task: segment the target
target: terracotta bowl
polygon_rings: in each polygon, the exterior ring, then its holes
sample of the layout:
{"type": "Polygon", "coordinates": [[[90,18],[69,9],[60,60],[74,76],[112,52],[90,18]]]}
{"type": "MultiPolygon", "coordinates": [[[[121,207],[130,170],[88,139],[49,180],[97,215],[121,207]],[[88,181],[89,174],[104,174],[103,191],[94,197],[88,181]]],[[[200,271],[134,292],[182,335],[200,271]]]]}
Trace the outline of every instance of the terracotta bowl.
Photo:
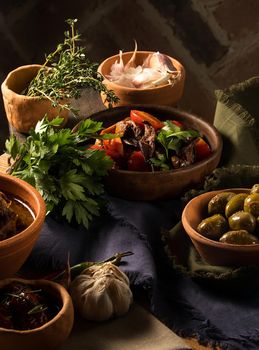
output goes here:
{"type": "Polygon", "coordinates": [[[55,349],[65,341],[71,332],[74,320],[74,311],[71,298],[65,288],[58,284],[47,280],[26,280],[14,278],[10,279],[7,279],[0,281],[0,289],[14,281],[23,283],[35,287],[35,289],[41,289],[44,291],[56,300],[60,306],[60,310],[51,320],[40,327],[30,330],[26,330],[22,331],[3,328],[0,327],[0,343],[2,349],[15,350],[19,349],[30,350],[38,350],[55,349]]]}
{"type": "MultiPolygon", "coordinates": [[[[241,266],[254,264],[259,265],[259,244],[243,245],[239,245],[224,243],[206,238],[197,232],[196,229],[198,225],[206,216],[205,212],[209,201],[212,197],[223,190],[207,192],[192,199],[185,207],[182,214],[182,222],[185,230],[201,257],[208,263],[212,265],[224,266],[241,266]]],[[[223,191],[229,191],[237,193],[250,191],[249,189],[239,188],[226,189],[223,191]]]]}
{"type": "MultiPolygon", "coordinates": [[[[105,59],[98,67],[98,72],[102,74],[104,78],[103,84],[104,83],[108,89],[113,90],[118,98],[120,99],[116,106],[121,106],[135,104],[155,104],[162,105],[175,106],[181,98],[183,94],[184,89],[185,77],[185,70],[183,66],[180,62],[173,58],[168,56],[177,70],[180,70],[181,76],[179,80],[172,86],[170,84],[166,84],[156,87],[147,89],[131,88],[125,87],[112,82],[107,79],[105,77],[110,74],[111,68],[114,62],[120,58],[118,54],[105,59]]],[[[145,59],[150,54],[155,52],[143,51],[137,51],[136,58],[136,65],[141,65],[145,59]]],[[[126,52],[122,54],[124,64],[126,64],[132,56],[133,52],[126,52]]],[[[107,107],[104,94],[102,94],[102,100],[107,107]]]]}
{"type": "Polygon", "coordinates": [[[111,170],[109,174],[106,178],[106,189],[110,194],[127,199],[149,201],[176,197],[180,195],[186,190],[202,182],[205,176],[212,172],[218,164],[221,156],[222,148],[222,143],[221,136],[213,126],[199,117],[172,107],[162,106],[135,105],[131,106],[118,107],[99,112],[91,116],[92,119],[103,122],[103,126],[107,127],[129,116],[131,109],[139,109],[150,113],[162,120],[171,119],[176,119],[193,128],[201,132],[206,138],[211,146],[212,154],[206,159],[185,168],[169,171],[142,172],[138,171],[116,170],[111,170]]]}
{"type": "Polygon", "coordinates": [[[9,194],[19,198],[30,207],[33,212],[34,212],[35,218],[31,224],[23,231],[7,239],[0,241],[0,280],[6,277],[10,277],[16,273],[29,255],[38,238],[42,226],[44,222],[46,212],[45,203],[43,199],[36,189],[27,183],[13,176],[9,175],[0,174],[0,191],[9,194]]]}
{"type": "Polygon", "coordinates": [[[41,66],[42,65],[26,65],[17,68],[9,73],[1,86],[5,110],[8,121],[17,131],[24,133],[28,133],[31,128],[34,128],[38,121],[42,119],[47,114],[49,121],[59,115],[64,119],[63,127],[68,119],[68,112],[66,109],[59,112],[59,108],[54,108],[49,100],[35,97],[29,97],[21,94],[24,89],[28,86],[30,82],[36,75],[41,66]]]}

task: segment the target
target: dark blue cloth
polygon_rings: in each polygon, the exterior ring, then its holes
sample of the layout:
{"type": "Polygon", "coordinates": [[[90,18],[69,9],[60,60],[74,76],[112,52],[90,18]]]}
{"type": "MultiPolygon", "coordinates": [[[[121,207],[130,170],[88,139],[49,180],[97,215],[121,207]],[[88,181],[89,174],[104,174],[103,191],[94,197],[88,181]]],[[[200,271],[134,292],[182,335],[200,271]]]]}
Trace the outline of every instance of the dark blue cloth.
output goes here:
{"type": "Polygon", "coordinates": [[[214,345],[219,344],[224,349],[232,350],[245,349],[259,349],[259,290],[248,290],[247,293],[239,294],[237,289],[232,293],[207,286],[180,274],[176,274],[169,265],[164,252],[160,234],[161,228],[168,229],[178,221],[181,211],[180,202],[173,200],[156,203],[134,202],[108,197],[107,213],[97,218],[89,230],[74,228],[65,223],[56,222],[52,217],[47,218],[39,239],[27,263],[32,268],[39,271],[61,267],[66,264],[69,251],[71,265],[84,261],[99,261],[107,258],[118,252],[131,251],[135,254],[123,259],[124,263],[120,267],[129,277],[132,287],[140,287],[148,291],[150,298],[153,313],[179,335],[186,336],[197,336],[201,343],[214,345]]]}

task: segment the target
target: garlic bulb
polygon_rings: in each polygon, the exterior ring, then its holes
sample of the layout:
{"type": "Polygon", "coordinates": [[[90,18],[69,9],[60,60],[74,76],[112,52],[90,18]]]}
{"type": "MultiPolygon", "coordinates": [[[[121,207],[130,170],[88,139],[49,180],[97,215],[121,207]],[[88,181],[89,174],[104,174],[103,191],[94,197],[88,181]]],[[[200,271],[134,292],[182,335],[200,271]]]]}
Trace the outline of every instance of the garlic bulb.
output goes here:
{"type": "Polygon", "coordinates": [[[75,306],[84,319],[99,321],[106,320],[114,316],[119,316],[125,314],[128,310],[133,300],[132,292],[130,290],[128,277],[116,266],[110,262],[108,262],[101,265],[94,265],[88,268],[75,278],[71,284],[70,289],[71,296],[75,306]]]}

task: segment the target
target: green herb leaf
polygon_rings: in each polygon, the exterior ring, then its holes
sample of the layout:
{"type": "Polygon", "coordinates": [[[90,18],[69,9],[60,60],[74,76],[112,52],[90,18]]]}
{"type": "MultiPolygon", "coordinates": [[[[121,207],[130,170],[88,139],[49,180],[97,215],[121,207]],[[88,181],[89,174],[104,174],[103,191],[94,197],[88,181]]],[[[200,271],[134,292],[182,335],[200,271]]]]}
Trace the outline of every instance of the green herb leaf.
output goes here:
{"type": "Polygon", "coordinates": [[[165,126],[161,129],[157,136],[157,141],[163,146],[165,150],[166,156],[168,159],[169,151],[170,150],[172,150],[178,153],[182,146],[183,142],[184,141],[188,138],[192,138],[199,137],[200,135],[198,131],[194,130],[183,130],[178,126],[171,122],[171,121],[168,120],[164,122],[165,126]]]}
{"type": "MultiPolygon", "coordinates": [[[[65,38],[63,43],[59,43],[55,51],[46,56],[46,60],[24,93],[28,96],[34,96],[47,99],[51,101],[53,107],[58,107],[60,111],[64,109],[70,110],[73,114],[78,114],[78,111],[74,109],[68,101],[73,98],[78,99],[81,95],[82,89],[90,88],[103,93],[110,106],[119,100],[116,96],[113,91],[107,89],[103,82],[103,76],[97,72],[98,64],[90,62],[86,55],[84,48],[78,45],[80,41],[80,36],[75,29],[76,19],[68,19],[67,22],[70,27],[70,31],[65,31],[64,36],[65,38]]],[[[60,125],[60,120],[58,118],[49,125],[54,126],[60,125]]],[[[38,126],[42,131],[42,125],[40,124],[38,126]]],[[[40,131],[36,130],[37,134],[40,131]]]]}
{"type": "Polygon", "coordinates": [[[99,198],[104,192],[102,181],[103,176],[107,174],[113,163],[110,157],[106,156],[104,151],[88,149],[81,144],[82,140],[88,141],[98,136],[102,128],[102,124],[89,119],[82,123],[83,127],[74,133],[69,129],[57,129],[56,127],[60,122],[59,118],[53,121],[49,121],[46,117],[38,123],[35,130],[31,130],[30,134],[22,145],[13,135],[6,143],[7,147],[6,150],[14,161],[9,173],[28,182],[36,188],[42,195],[46,203],[48,212],[56,211],[62,215],[70,222],[74,219],[79,224],[83,224],[87,229],[93,217],[99,214],[99,198]]]}
{"type": "Polygon", "coordinates": [[[152,157],[150,160],[152,164],[162,170],[169,170],[172,168],[169,165],[167,158],[165,155],[157,152],[156,155],[156,157],[152,157]]]}

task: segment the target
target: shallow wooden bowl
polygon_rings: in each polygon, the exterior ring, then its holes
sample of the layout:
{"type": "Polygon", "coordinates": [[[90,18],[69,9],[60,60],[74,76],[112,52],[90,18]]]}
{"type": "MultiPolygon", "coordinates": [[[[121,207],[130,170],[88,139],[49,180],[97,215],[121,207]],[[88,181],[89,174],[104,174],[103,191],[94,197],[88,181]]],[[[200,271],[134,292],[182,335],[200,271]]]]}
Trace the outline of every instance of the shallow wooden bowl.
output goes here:
{"type": "MultiPolygon", "coordinates": [[[[192,199],[185,207],[182,214],[182,222],[185,230],[201,257],[207,262],[212,265],[225,266],[230,266],[259,265],[259,244],[241,245],[230,244],[212,240],[203,236],[196,231],[198,225],[204,217],[204,216],[209,200],[218,193],[223,192],[223,190],[217,191],[213,191],[202,194],[192,199]]],[[[229,191],[237,193],[245,192],[249,192],[249,189],[241,188],[224,189],[224,191],[229,191]]]]}
{"type": "MultiPolygon", "coordinates": [[[[181,72],[180,79],[176,81],[174,85],[166,84],[152,88],[131,88],[122,86],[110,81],[105,78],[103,82],[107,88],[114,91],[116,95],[120,100],[116,104],[116,106],[121,106],[135,104],[153,104],[175,106],[181,98],[183,94],[185,81],[185,69],[181,63],[172,57],[168,56],[177,70],[181,72]]],[[[115,61],[120,59],[118,54],[105,59],[99,66],[97,71],[105,77],[110,74],[111,68],[115,61]]],[[[155,53],[148,51],[137,51],[136,56],[136,65],[141,65],[148,56],[150,54],[155,53]]],[[[121,55],[125,65],[129,61],[134,51],[126,52],[121,55]]],[[[100,94],[105,105],[107,105],[104,94],[100,94]]]]}
{"type": "Polygon", "coordinates": [[[35,329],[22,331],[3,328],[0,327],[0,339],[1,349],[11,350],[15,350],[19,349],[24,350],[50,350],[55,349],[59,346],[66,340],[70,333],[74,322],[74,311],[71,298],[65,288],[58,284],[47,280],[27,280],[15,278],[10,278],[0,281],[0,288],[5,286],[14,281],[21,282],[34,287],[36,289],[42,289],[56,299],[60,306],[60,310],[50,321],[35,329]]]}
{"type": "Polygon", "coordinates": [[[205,136],[211,147],[212,153],[207,159],[200,161],[190,166],[180,169],[168,171],[142,172],[138,171],[116,170],[111,170],[106,179],[105,185],[108,192],[112,195],[131,200],[151,201],[177,197],[187,190],[202,182],[205,176],[212,172],[216,167],[220,160],[222,149],[222,143],[221,136],[212,125],[197,116],[172,107],[162,106],[133,105],[129,106],[118,107],[99,112],[91,116],[92,119],[103,122],[104,127],[111,125],[123,119],[129,115],[131,109],[137,109],[145,111],[152,114],[161,120],[172,119],[176,119],[183,122],[191,128],[198,130],[201,134],[205,136]]]}

